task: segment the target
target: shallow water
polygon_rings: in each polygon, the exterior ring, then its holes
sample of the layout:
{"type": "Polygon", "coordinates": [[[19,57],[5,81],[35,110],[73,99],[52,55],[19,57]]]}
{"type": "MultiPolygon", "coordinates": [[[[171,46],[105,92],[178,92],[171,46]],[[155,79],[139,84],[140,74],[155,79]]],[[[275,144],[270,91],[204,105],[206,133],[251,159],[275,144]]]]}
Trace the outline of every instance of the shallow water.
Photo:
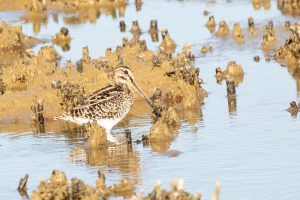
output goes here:
{"type": "MultiPolygon", "coordinates": [[[[66,124],[55,122],[47,122],[46,133],[33,133],[27,125],[0,125],[0,164],[0,199],[20,199],[16,189],[20,177],[27,173],[30,175],[28,185],[30,191],[38,185],[39,178],[48,178],[53,169],[63,170],[70,178],[75,176],[94,186],[98,168],[106,169],[106,178],[109,185],[125,177],[137,181],[137,188],[149,191],[158,178],[167,188],[170,178],[184,178],[187,191],[202,191],[204,200],[212,198],[215,181],[220,179],[222,183],[221,199],[245,199],[249,200],[264,199],[298,199],[300,195],[300,148],[299,119],[290,116],[286,110],[290,101],[299,99],[295,78],[290,75],[285,67],[272,60],[268,63],[264,59],[264,54],[260,48],[261,37],[251,38],[245,32],[247,40],[243,46],[238,44],[230,38],[224,39],[217,38],[208,31],[205,26],[208,16],[203,16],[204,8],[215,16],[216,21],[226,20],[231,28],[235,22],[240,22],[242,28],[246,29],[248,16],[253,16],[256,26],[261,29],[269,20],[273,20],[276,27],[281,27],[286,20],[296,21],[300,19],[281,15],[276,5],[276,1],[271,1],[271,8],[255,10],[250,2],[244,1],[227,2],[223,1],[165,1],[153,0],[144,2],[141,11],[137,12],[133,0],[126,8],[124,17],[119,17],[118,11],[115,19],[110,15],[101,15],[97,22],[74,25],[63,24],[63,15],[59,15],[57,24],[50,15],[46,24],[41,26],[39,33],[34,33],[32,23],[24,23],[18,19],[25,13],[19,12],[8,12],[0,13],[0,19],[15,24],[22,24],[25,33],[49,40],[63,25],[68,28],[72,37],[71,48],[69,52],[63,52],[60,47],[56,47],[63,56],[63,62],[70,59],[74,62],[82,57],[82,47],[88,46],[92,57],[97,57],[103,54],[107,47],[114,47],[122,42],[122,37],[130,35],[131,20],[138,20],[144,33],[141,38],[147,40],[147,44],[150,49],[157,49],[160,42],[154,44],[147,32],[151,19],[158,19],[158,28],[168,28],[170,35],[176,42],[178,52],[186,41],[193,45],[193,53],[197,56],[196,65],[200,67],[200,76],[206,82],[203,86],[209,93],[202,108],[202,115],[197,111],[188,113],[180,129],[178,137],[170,144],[154,146],[133,145],[132,152],[119,148],[102,151],[98,150],[87,152],[81,149],[83,138],[76,130],[72,132],[62,132],[56,130],[65,129],[66,124]],[[237,112],[229,112],[225,83],[218,85],[214,77],[215,68],[219,66],[224,68],[231,59],[242,65],[246,73],[243,81],[237,89],[237,112]],[[207,43],[213,47],[213,52],[205,56],[201,55],[200,48],[207,43]],[[126,22],[127,32],[119,33],[119,22],[122,18],[126,22]],[[261,61],[257,63],[252,60],[255,55],[260,55],[261,61]]],[[[125,138],[122,132],[125,128],[131,128],[133,139],[141,138],[142,133],[148,133],[151,125],[150,110],[140,112],[132,112],[113,132],[121,138],[125,138]]],[[[146,103],[138,102],[134,107],[145,107],[146,103]]],[[[277,33],[286,37],[287,32],[277,33]]],[[[41,45],[35,47],[36,52],[41,45]]]]}

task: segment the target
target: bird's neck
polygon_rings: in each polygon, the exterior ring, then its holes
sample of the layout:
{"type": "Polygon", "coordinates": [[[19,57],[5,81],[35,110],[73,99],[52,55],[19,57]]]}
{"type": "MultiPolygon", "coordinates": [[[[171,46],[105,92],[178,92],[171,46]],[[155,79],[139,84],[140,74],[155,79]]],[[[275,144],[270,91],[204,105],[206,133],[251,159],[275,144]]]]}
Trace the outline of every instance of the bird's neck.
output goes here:
{"type": "Polygon", "coordinates": [[[127,86],[129,85],[124,83],[119,83],[115,82],[114,85],[116,87],[122,89],[124,89],[132,91],[131,87],[127,86]]]}

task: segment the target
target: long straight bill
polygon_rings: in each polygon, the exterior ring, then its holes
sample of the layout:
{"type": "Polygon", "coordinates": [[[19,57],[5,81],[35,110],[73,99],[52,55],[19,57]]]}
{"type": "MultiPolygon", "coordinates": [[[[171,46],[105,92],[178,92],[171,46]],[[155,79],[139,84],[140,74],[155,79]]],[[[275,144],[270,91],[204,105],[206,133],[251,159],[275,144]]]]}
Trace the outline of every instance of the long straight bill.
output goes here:
{"type": "Polygon", "coordinates": [[[136,84],[134,81],[133,84],[143,97],[146,99],[147,103],[151,106],[153,110],[157,111],[156,108],[153,103],[145,94],[136,84]]]}

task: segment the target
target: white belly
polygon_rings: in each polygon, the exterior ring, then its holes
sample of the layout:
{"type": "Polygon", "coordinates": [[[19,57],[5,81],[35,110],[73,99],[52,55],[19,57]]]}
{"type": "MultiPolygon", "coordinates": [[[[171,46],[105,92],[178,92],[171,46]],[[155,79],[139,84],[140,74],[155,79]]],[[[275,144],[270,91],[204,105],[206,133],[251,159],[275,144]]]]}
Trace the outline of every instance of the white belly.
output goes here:
{"type": "Polygon", "coordinates": [[[91,122],[92,122],[92,120],[85,118],[73,117],[69,116],[65,116],[61,118],[64,120],[69,121],[80,125],[85,124],[91,122]]]}
{"type": "Polygon", "coordinates": [[[126,117],[124,116],[126,116],[130,109],[128,109],[128,111],[124,112],[122,115],[117,118],[111,119],[101,119],[97,120],[97,124],[102,127],[105,128],[107,133],[110,133],[111,129],[124,118],[126,117]]]}

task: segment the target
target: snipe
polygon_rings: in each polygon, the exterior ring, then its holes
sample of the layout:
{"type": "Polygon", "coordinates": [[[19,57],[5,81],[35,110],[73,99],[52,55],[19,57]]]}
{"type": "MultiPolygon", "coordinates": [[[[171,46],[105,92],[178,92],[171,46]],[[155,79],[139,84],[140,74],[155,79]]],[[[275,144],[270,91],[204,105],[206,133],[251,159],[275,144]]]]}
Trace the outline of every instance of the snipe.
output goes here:
{"type": "Polygon", "coordinates": [[[84,100],[82,104],[69,110],[64,112],[62,116],[55,118],[73,122],[79,124],[83,124],[92,122],[96,121],[98,125],[106,129],[107,140],[111,142],[117,142],[117,140],[110,132],[113,127],[125,117],[130,110],[134,102],[134,97],[133,88],[135,88],[146,100],[151,107],[156,110],[153,104],[150,100],[140,88],[136,83],[132,71],[128,67],[124,66],[119,66],[114,71],[114,84],[106,87],[96,91],[92,94],[84,98],[84,100]]]}

